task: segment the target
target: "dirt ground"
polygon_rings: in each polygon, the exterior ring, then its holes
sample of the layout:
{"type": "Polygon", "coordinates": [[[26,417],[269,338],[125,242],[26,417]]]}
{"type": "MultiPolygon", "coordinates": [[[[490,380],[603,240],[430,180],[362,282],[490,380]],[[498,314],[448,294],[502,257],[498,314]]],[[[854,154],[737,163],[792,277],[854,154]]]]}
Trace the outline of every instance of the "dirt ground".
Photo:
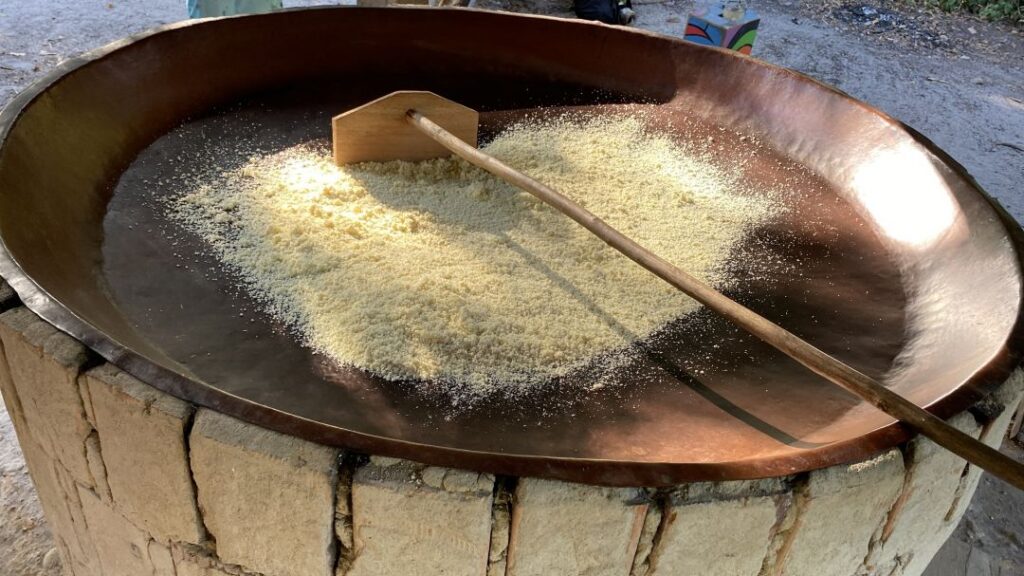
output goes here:
{"type": "MultiPolygon", "coordinates": [[[[802,71],[868,102],[917,129],[957,159],[1019,221],[1024,221],[1024,36],[1021,31],[972,19],[895,6],[893,2],[754,0],[763,18],[753,56],[802,71]]],[[[0,0],[0,106],[65,58],[151,27],[185,17],[183,0],[0,0]]],[[[962,525],[929,569],[929,576],[1024,576],[1024,495],[986,477],[962,525]]],[[[7,414],[0,405],[0,576],[54,576],[59,573],[52,545],[7,414]]],[[[635,0],[638,26],[666,34],[681,36],[692,1],[635,0]]],[[[481,5],[569,16],[569,0],[558,2],[526,0],[481,0],[481,5]]],[[[312,0],[285,0],[286,6],[344,3],[312,0]]],[[[1012,443],[1003,449],[1024,460],[1024,450],[1012,443]]]]}

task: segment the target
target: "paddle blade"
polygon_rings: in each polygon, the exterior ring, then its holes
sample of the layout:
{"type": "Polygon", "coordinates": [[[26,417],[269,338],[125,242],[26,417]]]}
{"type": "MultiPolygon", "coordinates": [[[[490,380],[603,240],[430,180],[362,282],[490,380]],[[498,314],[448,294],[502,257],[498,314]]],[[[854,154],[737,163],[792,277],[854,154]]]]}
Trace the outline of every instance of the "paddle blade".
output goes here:
{"type": "Polygon", "coordinates": [[[477,146],[478,112],[472,109],[427,91],[399,91],[390,94],[334,117],[332,122],[333,153],[336,164],[342,165],[360,162],[398,160],[416,161],[449,156],[450,152],[419,131],[406,120],[407,110],[415,109],[468,144],[477,146]]]}

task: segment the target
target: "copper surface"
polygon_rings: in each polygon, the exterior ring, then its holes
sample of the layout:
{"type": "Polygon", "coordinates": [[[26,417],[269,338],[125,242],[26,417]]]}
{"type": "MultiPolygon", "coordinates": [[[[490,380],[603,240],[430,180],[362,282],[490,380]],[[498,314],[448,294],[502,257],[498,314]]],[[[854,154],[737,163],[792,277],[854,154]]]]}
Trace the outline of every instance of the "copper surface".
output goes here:
{"type": "MultiPolygon", "coordinates": [[[[719,163],[742,158],[743,177],[757,188],[783,183],[800,192],[785,200],[791,209],[752,233],[734,256],[731,296],[942,416],[954,414],[978,399],[1018,364],[1022,350],[1020,229],[953,161],[918,134],[860,102],[798,74],[739,55],[651,34],[588,23],[467,10],[324,8],[171,25],[71,60],[18,97],[0,115],[0,270],[30,308],[136,376],[176,396],[270,428],[353,450],[507,474],[534,475],[608,485],[665,485],[689,480],[750,478],[787,474],[870,456],[909,437],[893,420],[705,312],[676,322],[642,345],[638,360],[595,391],[587,391],[597,375],[586,372],[520,399],[498,398],[457,410],[429,383],[391,383],[312,355],[263,313],[189,234],[173,234],[160,210],[158,181],[173,190],[208,162],[229,163],[241,159],[208,154],[247,139],[273,148],[329,136],[331,115],[397,89],[432,90],[481,111],[482,138],[541,105],[600,114],[643,109],[652,123],[691,143],[714,140],[719,163]]],[[[557,268],[523,253],[525,265],[540,267],[558,284],[557,268]]],[[[369,290],[396,289],[365,278],[369,290]]]]}

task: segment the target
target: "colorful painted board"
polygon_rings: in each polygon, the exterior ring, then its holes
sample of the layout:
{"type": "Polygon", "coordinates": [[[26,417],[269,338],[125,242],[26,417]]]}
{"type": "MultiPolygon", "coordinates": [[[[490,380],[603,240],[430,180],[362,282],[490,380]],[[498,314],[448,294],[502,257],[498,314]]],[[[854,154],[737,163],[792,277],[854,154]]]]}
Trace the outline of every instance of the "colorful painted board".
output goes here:
{"type": "Polygon", "coordinates": [[[186,0],[186,6],[190,18],[215,17],[251,13],[262,13],[283,8],[282,0],[186,0]]]}
{"type": "Polygon", "coordinates": [[[722,16],[723,4],[714,4],[706,9],[699,10],[688,17],[685,32],[684,39],[695,43],[732,49],[750,55],[755,40],[760,20],[758,15],[752,10],[747,9],[742,18],[735,20],[730,20],[722,16]]]}

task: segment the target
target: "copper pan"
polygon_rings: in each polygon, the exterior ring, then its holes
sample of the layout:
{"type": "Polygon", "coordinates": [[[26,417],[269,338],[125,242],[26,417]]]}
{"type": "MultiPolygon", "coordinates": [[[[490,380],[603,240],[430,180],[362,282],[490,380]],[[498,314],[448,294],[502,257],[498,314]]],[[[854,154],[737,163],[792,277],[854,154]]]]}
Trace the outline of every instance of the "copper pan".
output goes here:
{"type": "MultiPolygon", "coordinates": [[[[483,131],[492,133],[523,110],[554,106],[600,112],[637,106],[681,139],[715,139],[723,163],[744,157],[744,176],[756,184],[786,181],[800,192],[785,215],[754,232],[733,262],[738,282],[728,294],[943,417],[957,413],[984,396],[1018,365],[1022,349],[1020,229],[955,162],[920,135],[876,110],[805,76],[730,52],[701,47],[650,33],[575,21],[459,9],[321,8],[169,25],[70,60],[15,99],[0,115],[0,272],[32,310],[137,377],[173,395],[276,430],[352,450],[506,474],[533,475],[606,485],[665,485],[694,480],[753,478],[787,474],[864,458],[907,440],[909,433],[888,417],[708,314],[682,319],[642,345],[638,361],[599,390],[586,392],[587,374],[516,400],[498,397],[456,411],[429,383],[391,383],[311,354],[249,301],[191,238],[170,238],[146,180],[173,180],[202,161],[211,139],[262,138],[271,146],[329,137],[329,115],[396,89],[430,89],[482,111],[483,131]],[[196,252],[185,267],[179,254],[196,252]]],[[[366,279],[369,290],[392,288],[366,279]]]]}

